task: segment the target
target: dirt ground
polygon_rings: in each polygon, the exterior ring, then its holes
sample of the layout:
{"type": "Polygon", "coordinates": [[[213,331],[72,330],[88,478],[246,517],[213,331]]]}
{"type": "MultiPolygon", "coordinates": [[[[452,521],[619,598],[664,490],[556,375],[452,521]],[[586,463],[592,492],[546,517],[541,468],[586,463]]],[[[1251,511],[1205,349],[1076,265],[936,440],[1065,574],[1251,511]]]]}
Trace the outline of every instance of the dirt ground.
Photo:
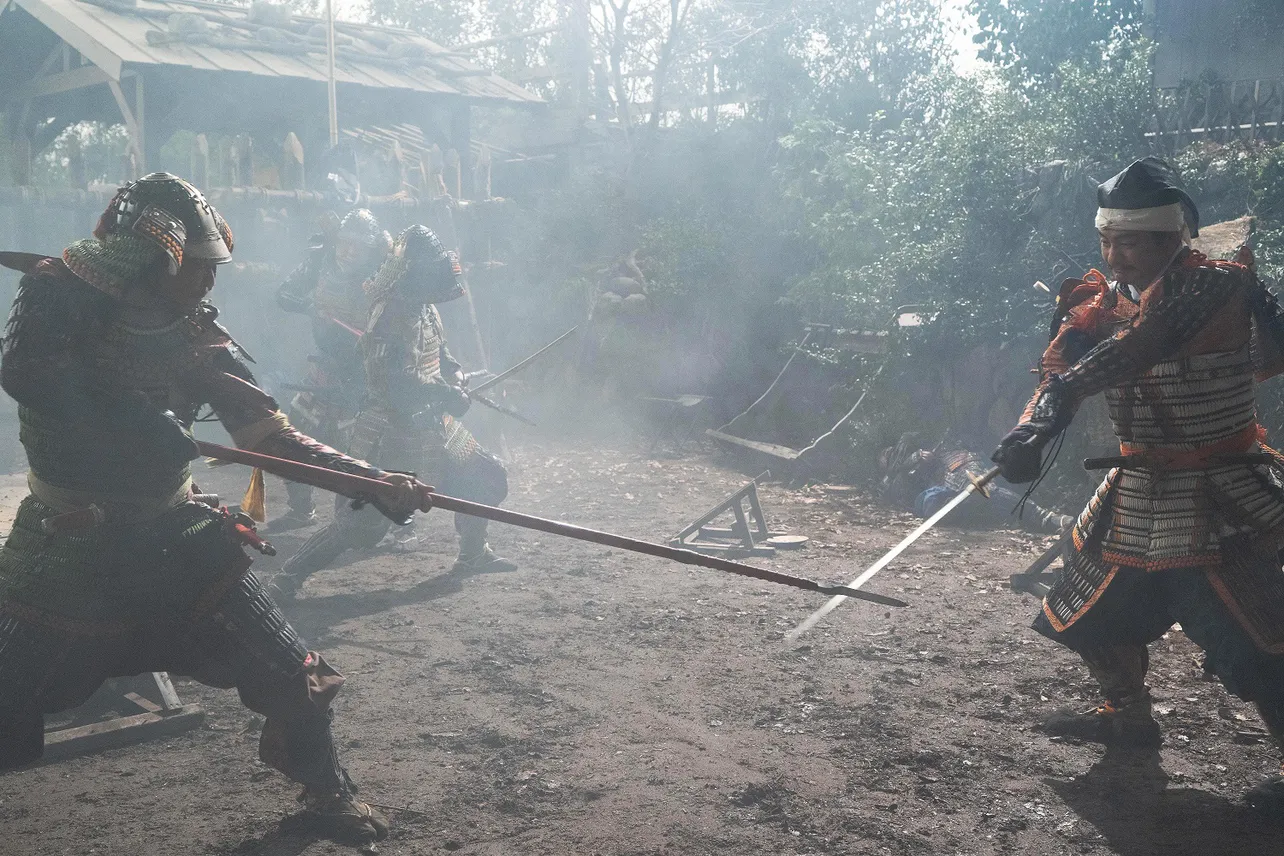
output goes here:
{"type": "MultiPolygon", "coordinates": [[[[437,512],[419,524],[423,545],[416,551],[349,554],[338,567],[314,577],[287,611],[308,640],[348,676],[335,727],[347,763],[367,799],[392,808],[393,835],[379,847],[384,854],[1046,854],[1284,854],[1281,827],[1264,824],[1242,806],[1240,794],[1277,765],[1251,709],[1201,677],[1198,651],[1176,631],[1154,647],[1151,676],[1166,742],[1158,756],[1104,756],[1099,747],[1052,741],[1032,728],[1041,716],[1064,704],[1092,706],[1092,684],[1072,656],[1028,630],[1036,601],[1007,590],[1006,579],[1043,550],[1044,540],[1011,532],[933,532],[869,586],[912,602],[900,611],[849,601],[794,646],[782,634],[824,601],[818,595],[507,528],[492,532],[494,546],[522,563],[516,574],[449,576],[454,545],[449,516],[437,512]]],[[[283,831],[278,823],[296,809],[294,786],[255,761],[258,722],[234,697],[178,680],[179,694],[209,710],[205,727],[190,734],[0,776],[0,853],[26,855],[159,853],[288,856],[353,852],[338,845],[283,831]]],[[[579,448],[545,440],[516,446],[511,507],[659,541],[747,480],[699,452],[679,459],[645,460],[632,448],[579,448]]],[[[812,537],[807,548],[758,563],[832,581],[852,577],[914,525],[848,489],[767,485],[760,492],[774,527],[812,537]]],[[[223,468],[202,479],[229,497],[239,497],[246,473],[223,468]]],[[[302,538],[279,537],[276,544],[287,557],[302,538]]],[[[17,479],[7,480],[0,494],[20,494],[17,479]]],[[[280,558],[256,565],[270,576],[280,558]]]]}

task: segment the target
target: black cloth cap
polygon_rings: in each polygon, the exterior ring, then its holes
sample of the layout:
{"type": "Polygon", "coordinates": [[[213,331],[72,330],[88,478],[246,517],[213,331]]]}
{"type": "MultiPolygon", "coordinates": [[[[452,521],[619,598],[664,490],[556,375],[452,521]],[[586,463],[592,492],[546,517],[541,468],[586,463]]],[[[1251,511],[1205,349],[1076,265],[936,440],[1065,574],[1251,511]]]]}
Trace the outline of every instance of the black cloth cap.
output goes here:
{"type": "Polygon", "coordinates": [[[1198,235],[1199,217],[1198,209],[1190,195],[1185,191],[1175,170],[1165,160],[1150,156],[1133,162],[1123,170],[1098,186],[1098,203],[1100,208],[1133,210],[1159,207],[1179,202],[1183,207],[1192,238],[1198,235]]]}

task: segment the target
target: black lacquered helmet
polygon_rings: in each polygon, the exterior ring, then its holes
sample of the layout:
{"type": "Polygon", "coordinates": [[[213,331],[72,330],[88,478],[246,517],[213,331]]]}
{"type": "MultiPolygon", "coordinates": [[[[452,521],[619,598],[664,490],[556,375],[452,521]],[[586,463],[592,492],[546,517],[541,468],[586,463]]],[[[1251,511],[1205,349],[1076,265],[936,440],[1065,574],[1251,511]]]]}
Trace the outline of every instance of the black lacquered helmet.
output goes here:
{"type": "Polygon", "coordinates": [[[111,235],[129,234],[140,237],[160,247],[169,256],[171,273],[177,272],[185,257],[205,259],[221,265],[232,258],[233,237],[230,229],[222,217],[195,186],[174,175],[158,171],[121,187],[100,218],[93,235],[100,240],[107,240],[111,235]]]}
{"type": "Polygon", "coordinates": [[[379,248],[386,252],[392,248],[392,239],[388,232],[384,230],[370,210],[362,208],[351,211],[341,221],[337,235],[339,239],[370,248],[379,248]]]}
{"type": "Polygon", "coordinates": [[[461,266],[457,255],[444,247],[433,231],[422,225],[412,225],[398,235],[392,253],[367,286],[367,290],[377,298],[395,289],[424,303],[444,303],[464,296],[465,290],[461,266]]]}

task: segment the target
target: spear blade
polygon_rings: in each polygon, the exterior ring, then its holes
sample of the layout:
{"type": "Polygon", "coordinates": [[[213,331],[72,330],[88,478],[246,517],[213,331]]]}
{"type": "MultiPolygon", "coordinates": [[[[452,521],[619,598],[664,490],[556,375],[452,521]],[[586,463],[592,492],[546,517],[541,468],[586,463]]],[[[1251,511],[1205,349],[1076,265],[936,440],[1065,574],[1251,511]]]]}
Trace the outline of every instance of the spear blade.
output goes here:
{"type": "MultiPolygon", "coordinates": [[[[985,488],[1001,472],[997,466],[978,478],[973,478],[971,484],[948,503],[921,524],[900,542],[848,584],[848,589],[857,589],[898,557],[925,533],[930,530],[970,496],[975,493],[986,495],[985,488]]],[[[786,641],[794,641],[818,623],[847,598],[845,594],[837,594],[795,628],[785,634],[786,641]]]]}

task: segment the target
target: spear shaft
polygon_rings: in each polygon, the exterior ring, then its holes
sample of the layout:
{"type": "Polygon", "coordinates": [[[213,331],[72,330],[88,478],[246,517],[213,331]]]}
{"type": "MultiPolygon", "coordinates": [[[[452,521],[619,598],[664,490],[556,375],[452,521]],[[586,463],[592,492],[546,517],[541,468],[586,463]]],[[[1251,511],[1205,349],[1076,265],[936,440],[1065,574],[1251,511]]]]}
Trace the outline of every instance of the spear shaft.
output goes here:
{"type": "MultiPolygon", "coordinates": [[[[808,579],[673,547],[473,502],[441,494],[426,486],[421,486],[419,510],[426,510],[434,507],[579,540],[672,560],[684,564],[704,567],[820,593],[858,598],[887,606],[903,607],[909,604],[895,598],[838,585],[827,585],[808,579]]],[[[197,440],[201,454],[214,459],[257,467],[268,473],[355,499],[392,499],[400,490],[387,482],[197,440]]]]}

